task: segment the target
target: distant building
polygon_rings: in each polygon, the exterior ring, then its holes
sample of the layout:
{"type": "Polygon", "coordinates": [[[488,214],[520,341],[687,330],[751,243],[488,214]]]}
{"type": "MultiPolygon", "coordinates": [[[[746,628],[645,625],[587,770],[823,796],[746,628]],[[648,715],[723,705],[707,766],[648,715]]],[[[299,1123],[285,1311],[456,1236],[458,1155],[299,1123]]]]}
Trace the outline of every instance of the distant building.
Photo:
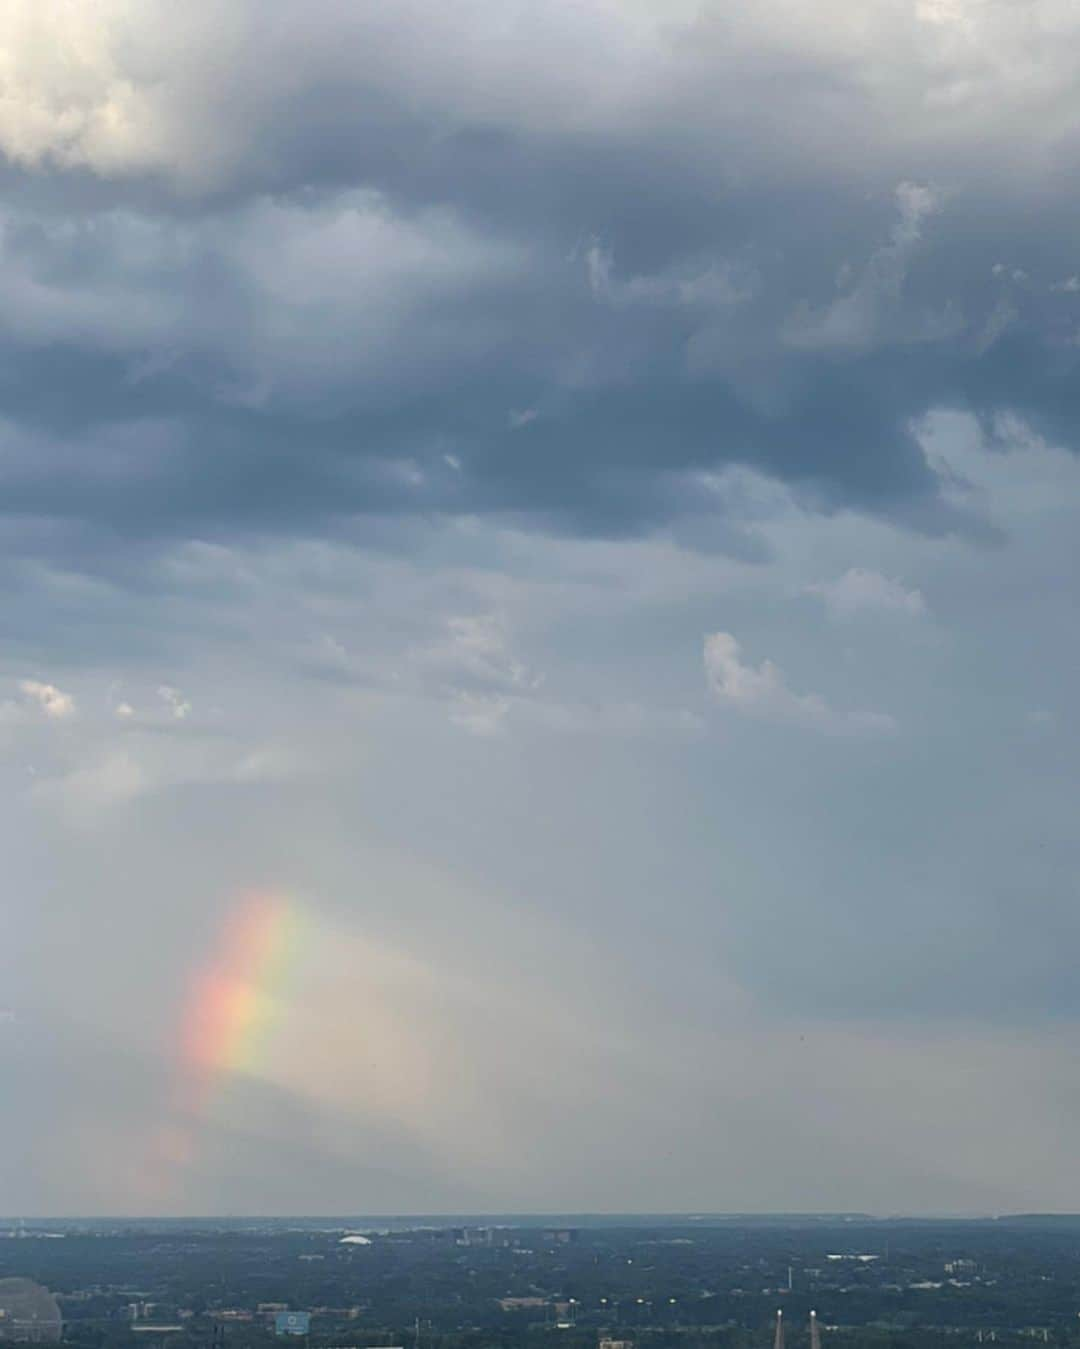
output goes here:
{"type": "Polygon", "coordinates": [[[26,1343],[57,1342],[61,1339],[62,1319],[58,1303],[52,1293],[45,1287],[25,1278],[0,1278],[0,1340],[26,1343]]]}
{"type": "Polygon", "coordinates": [[[310,1332],[310,1312],[286,1311],[277,1313],[274,1320],[275,1334],[279,1336],[307,1336],[310,1332]]]}

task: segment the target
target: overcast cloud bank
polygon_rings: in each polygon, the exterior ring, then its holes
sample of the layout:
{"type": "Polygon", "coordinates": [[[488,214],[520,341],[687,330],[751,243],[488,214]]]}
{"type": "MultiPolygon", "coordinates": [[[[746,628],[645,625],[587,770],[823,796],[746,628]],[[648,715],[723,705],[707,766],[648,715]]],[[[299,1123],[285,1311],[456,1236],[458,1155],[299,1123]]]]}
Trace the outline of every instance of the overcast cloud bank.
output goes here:
{"type": "Polygon", "coordinates": [[[276,0],[13,0],[0,18],[0,784],[7,891],[0,968],[0,1065],[14,1086],[0,1122],[0,1175],[14,1209],[30,1212],[510,1209],[1076,1209],[1068,1183],[1076,1110],[1076,545],[1080,516],[1080,266],[1074,230],[1080,18],[1059,0],[715,3],[280,3],[276,0]],[[203,1118],[179,1107],[183,1009],[233,907],[252,889],[281,894],[304,921],[264,1062],[227,1077],[203,1118]]]}

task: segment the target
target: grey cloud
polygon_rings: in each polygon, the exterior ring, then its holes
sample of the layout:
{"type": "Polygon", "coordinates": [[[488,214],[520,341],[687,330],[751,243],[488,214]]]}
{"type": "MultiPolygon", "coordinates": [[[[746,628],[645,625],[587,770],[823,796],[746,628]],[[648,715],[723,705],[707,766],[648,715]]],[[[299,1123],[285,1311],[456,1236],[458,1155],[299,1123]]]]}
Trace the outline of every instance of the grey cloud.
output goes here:
{"type": "Polygon", "coordinates": [[[933,406],[965,406],[987,414],[1012,407],[1067,436],[1072,348],[1054,339],[1050,305],[986,341],[996,299],[971,293],[963,268],[952,285],[959,298],[929,294],[953,248],[951,236],[934,237],[949,207],[922,227],[897,225],[899,243],[864,242],[869,262],[854,292],[828,300],[836,255],[792,234],[796,258],[754,262],[752,285],[733,279],[746,264],[716,254],[668,255],[655,272],[627,271],[614,251],[591,291],[584,257],[558,256],[553,241],[506,234],[497,220],[478,228],[442,208],[403,213],[367,190],[300,205],[254,204],[199,222],[107,215],[50,228],[9,220],[4,267],[19,323],[8,332],[6,510],[23,517],[65,518],[148,537],[232,526],[305,530],[386,513],[501,513],[557,531],[614,534],[673,527],[688,538],[736,539],[739,522],[722,518],[694,475],[745,462],[801,487],[825,510],[849,504],[931,531],[977,527],[944,500],[910,427],[933,406]],[[809,314],[855,317],[859,326],[840,343],[809,341],[809,314]],[[67,450],[64,439],[92,425],[98,447],[92,455],[67,450]],[[535,411],[536,416],[508,428],[507,408],[535,411]],[[903,271],[874,261],[903,248],[903,271]],[[780,300],[805,284],[806,300],[780,300]]]}
{"type": "MultiPolygon", "coordinates": [[[[840,164],[778,185],[765,167],[706,182],[715,152],[673,136],[669,119],[678,104],[701,132],[726,116],[727,103],[677,75],[722,58],[711,40],[722,29],[759,60],[828,71],[849,58],[850,35],[827,19],[816,51],[796,53],[771,16],[701,19],[704,46],[686,45],[690,12],[661,25],[630,7],[516,18],[492,51],[468,46],[469,27],[491,17],[477,4],[449,42],[402,67],[406,27],[430,28],[427,7],[390,19],[363,8],[347,21],[322,10],[258,29],[259,59],[247,47],[251,14],[207,6],[176,22],[185,42],[168,56],[137,16],[117,46],[88,18],[89,120],[72,122],[75,149],[52,146],[48,108],[8,133],[10,151],[27,164],[4,230],[8,414],[29,443],[8,453],[8,511],[155,535],[233,527],[319,529],[379,513],[499,513],[561,532],[614,535],[669,528],[685,539],[740,547],[738,522],[717,518],[716,503],[695,490],[694,473],[745,462],[802,487],[825,511],[850,504],[931,532],[977,526],[944,502],[909,427],[937,405],[1018,411],[1067,439],[1073,416],[1065,293],[1045,286],[1002,317],[991,266],[971,252],[969,224],[983,187],[945,172],[940,190],[910,177],[899,145],[862,183],[840,164]],[[131,119],[132,145],[105,147],[96,119],[131,67],[141,79],[173,60],[185,76],[169,93],[149,84],[124,98],[216,98],[193,58],[212,37],[248,97],[235,110],[210,171],[232,194],[177,196],[146,194],[144,175],[192,169],[191,126],[172,107],[131,119]],[[326,146],[361,147],[328,177],[284,139],[279,179],[245,183],[242,174],[264,163],[258,140],[293,125],[297,98],[326,146]],[[580,25],[589,42],[631,64],[570,68],[567,80],[600,79],[595,97],[567,118],[540,115],[564,88],[555,59],[580,25]],[[39,437],[94,424],[103,443],[66,489],[63,448],[39,437]],[[103,482],[113,442],[132,426],[141,448],[139,481],[103,482]],[[639,59],[667,73],[675,102],[640,100],[623,78],[639,59]],[[372,69],[349,86],[325,77],[362,37],[372,69]],[[534,25],[540,41],[523,82],[501,64],[534,25]],[[408,93],[413,117],[445,119],[421,139],[386,112],[408,93]],[[262,82],[288,51],[294,78],[283,90],[262,82]],[[466,89],[460,75],[475,59],[499,77],[466,89]],[[522,407],[538,413],[511,443],[506,418],[522,407]],[[47,195],[61,170],[71,174],[69,199],[47,195]],[[162,427],[173,444],[154,449],[162,427]]],[[[1006,191],[987,256],[1028,253],[1006,191]]],[[[922,16],[910,73],[914,81],[953,19],[922,16]]],[[[974,37],[996,51],[1005,33],[988,20],[974,37]]],[[[751,118],[745,143],[766,145],[766,125],[751,118]]],[[[50,98],[50,71],[25,73],[50,98]]],[[[968,143],[962,126],[952,128],[958,154],[968,143]]]]}
{"type": "Polygon", "coordinates": [[[988,132],[993,149],[1018,154],[1028,127],[1054,121],[1071,96],[1070,16],[1044,2],[1036,25],[1004,10],[958,6],[876,6],[857,27],[839,2],[804,10],[771,1],[746,11],[716,4],[672,4],[660,14],[636,3],[592,3],[569,10],[555,2],[506,10],[485,0],[470,0],[450,19],[419,0],[396,7],[359,4],[346,13],[324,0],[297,13],[286,6],[207,2],[178,14],[154,2],[132,9],[108,0],[82,10],[64,63],[45,38],[70,17],[56,6],[14,5],[6,21],[8,42],[20,58],[10,74],[14,97],[0,129],[6,153],[24,162],[87,167],[109,176],[160,172],[195,191],[223,175],[263,174],[285,164],[293,174],[320,144],[339,157],[347,140],[355,156],[401,121],[413,120],[430,129],[507,128],[519,134],[606,137],[636,144],[657,133],[698,146],[719,132],[716,159],[736,153],[741,172],[763,145],[740,145],[729,128],[734,112],[748,108],[770,154],[819,162],[825,148],[857,162],[930,151],[978,162],[988,132]],[[906,126],[889,126],[897,101],[905,105],[906,126]]]}

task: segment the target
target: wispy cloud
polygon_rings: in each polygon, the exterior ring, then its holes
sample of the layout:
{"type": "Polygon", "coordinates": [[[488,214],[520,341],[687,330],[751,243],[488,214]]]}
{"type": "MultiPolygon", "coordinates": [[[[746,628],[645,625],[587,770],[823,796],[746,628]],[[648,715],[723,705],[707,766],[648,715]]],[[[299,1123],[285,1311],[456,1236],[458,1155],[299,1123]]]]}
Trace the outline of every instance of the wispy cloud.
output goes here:
{"type": "Polygon", "coordinates": [[[926,604],[920,589],[906,587],[903,583],[872,570],[861,568],[851,568],[833,581],[813,584],[806,587],[807,593],[820,596],[833,618],[849,618],[864,612],[895,613],[915,617],[926,613],[926,604]]]}
{"type": "Polygon", "coordinates": [[[830,733],[893,733],[898,727],[890,715],[876,712],[837,712],[817,693],[795,693],[788,685],[782,673],[770,659],[764,659],[757,667],[745,660],[738,640],[729,632],[716,632],[706,637],[704,647],[705,670],[710,690],[721,705],[743,716],[830,733]]]}

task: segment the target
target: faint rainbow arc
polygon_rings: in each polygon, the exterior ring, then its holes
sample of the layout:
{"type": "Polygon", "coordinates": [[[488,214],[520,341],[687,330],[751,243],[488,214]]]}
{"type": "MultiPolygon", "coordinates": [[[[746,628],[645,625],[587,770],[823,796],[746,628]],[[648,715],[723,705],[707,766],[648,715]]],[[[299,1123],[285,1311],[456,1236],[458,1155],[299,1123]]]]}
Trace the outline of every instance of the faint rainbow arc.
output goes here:
{"type": "Polygon", "coordinates": [[[212,1116],[217,1102],[235,1078],[257,1075],[267,1067],[274,1032],[288,1004],[290,975],[295,968],[304,926],[302,911],[295,902],[279,893],[260,891],[245,894],[229,908],[210,957],[197,969],[190,983],[181,1021],[168,1122],[160,1132],[155,1152],[157,1164],[170,1168],[192,1162],[199,1133],[212,1116]]]}
{"type": "Polygon", "coordinates": [[[274,1021],[281,1010],[289,966],[295,958],[301,920],[295,906],[283,896],[258,892],[245,897],[227,916],[219,944],[211,960],[196,974],[190,994],[181,1037],[181,1063],[186,1075],[207,1085],[224,1076],[257,1072],[264,1062],[274,1021]]]}

